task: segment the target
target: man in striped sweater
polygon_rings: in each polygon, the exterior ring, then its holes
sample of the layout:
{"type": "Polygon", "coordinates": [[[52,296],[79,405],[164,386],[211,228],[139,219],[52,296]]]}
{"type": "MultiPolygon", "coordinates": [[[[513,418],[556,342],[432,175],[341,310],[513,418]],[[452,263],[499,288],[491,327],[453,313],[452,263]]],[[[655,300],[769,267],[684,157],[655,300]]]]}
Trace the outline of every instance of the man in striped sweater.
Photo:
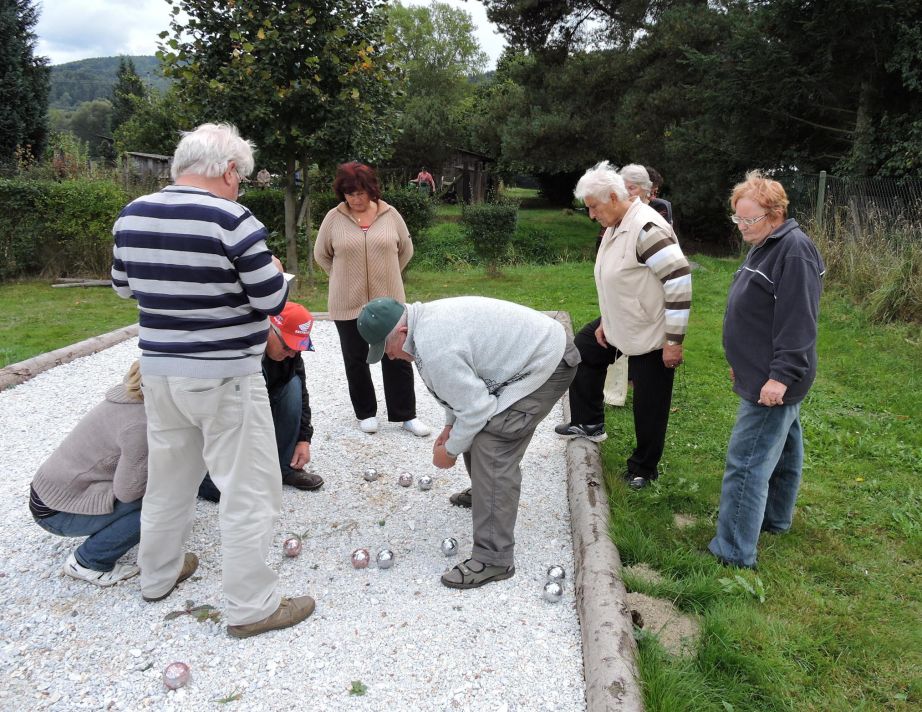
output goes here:
{"type": "Polygon", "coordinates": [[[183,135],[174,155],[171,173],[176,184],[137,199],[124,208],[114,226],[112,284],[119,296],[138,300],[142,376],[148,422],[149,474],[141,521],[140,565],[142,598],[150,602],[163,600],[198,568],[196,555],[182,552],[192,526],[198,486],[207,469],[222,493],[221,524],[227,631],[233,637],[245,637],[297,624],[314,612],[314,601],[309,595],[290,599],[279,596],[277,575],[265,562],[281,500],[280,470],[269,400],[260,367],[269,328],[267,316],[281,313],[288,294],[281,263],[267,250],[265,227],[237,201],[240,181],[253,170],[253,146],[227,124],[205,124],[183,135]]]}

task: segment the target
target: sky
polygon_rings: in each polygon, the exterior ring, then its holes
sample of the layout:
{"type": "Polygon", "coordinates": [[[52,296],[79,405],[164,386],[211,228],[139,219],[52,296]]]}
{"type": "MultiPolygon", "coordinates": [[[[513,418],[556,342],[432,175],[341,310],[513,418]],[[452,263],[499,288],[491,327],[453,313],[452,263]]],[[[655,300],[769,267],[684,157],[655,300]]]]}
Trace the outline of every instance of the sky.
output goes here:
{"type": "MultiPolygon", "coordinates": [[[[153,55],[156,51],[159,33],[169,27],[170,4],[163,0],[37,0],[42,10],[35,32],[38,37],[36,55],[48,57],[53,65],[87,58],[124,55],[153,55]]],[[[505,43],[492,24],[488,22],[484,6],[475,0],[441,0],[449,5],[463,9],[471,15],[477,30],[477,41],[489,57],[489,68],[494,68],[505,43]]],[[[429,5],[428,0],[403,0],[406,5],[429,5]]]]}

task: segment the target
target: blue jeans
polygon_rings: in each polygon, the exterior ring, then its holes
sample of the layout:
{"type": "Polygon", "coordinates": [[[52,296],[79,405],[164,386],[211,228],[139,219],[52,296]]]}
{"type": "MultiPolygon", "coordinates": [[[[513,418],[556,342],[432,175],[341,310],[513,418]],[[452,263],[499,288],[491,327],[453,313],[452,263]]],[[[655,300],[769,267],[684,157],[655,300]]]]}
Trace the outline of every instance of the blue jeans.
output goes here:
{"type": "MultiPolygon", "coordinates": [[[[296,444],[299,440],[302,409],[302,385],[300,377],[296,375],[285,384],[277,388],[268,391],[282,478],[282,481],[295,472],[290,466],[296,444]]],[[[206,474],[199,488],[198,496],[213,502],[220,501],[220,493],[210,476],[206,474]]]]}
{"type": "Polygon", "coordinates": [[[285,384],[275,389],[269,391],[269,396],[278,453],[282,476],[282,481],[295,472],[290,466],[296,445],[299,439],[302,410],[302,383],[300,377],[296,375],[285,384]]]}
{"type": "Polygon", "coordinates": [[[724,562],[746,567],[754,567],[760,530],[775,533],[787,531],[791,526],[795,503],[801,479],[803,459],[803,442],[799,416],[800,404],[766,407],[741,399],[734,428],[730,439],[722,486],[716,535],[709,544],[709,550],[724,562]]]}
{"type": "Polygon", "coordinates": [[[140,519],[142,499],[130,503],[126,503],[116,500],[112,512],[108,514],[90,515],[61,512],[43,519],[35,519],[36,523],[47,531],[58,536],[72,537],[89,536],[75,552],[75,557],[80,565],[95,571],[111,571],[118,560],[140,541],[140,519]]]}

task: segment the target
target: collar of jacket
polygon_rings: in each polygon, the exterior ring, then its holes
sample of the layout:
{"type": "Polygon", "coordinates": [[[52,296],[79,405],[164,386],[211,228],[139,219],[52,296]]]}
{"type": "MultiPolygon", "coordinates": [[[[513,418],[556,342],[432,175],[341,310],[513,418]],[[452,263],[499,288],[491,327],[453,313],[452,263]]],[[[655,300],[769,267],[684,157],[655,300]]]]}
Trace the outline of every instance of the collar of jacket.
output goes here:
{"type": "MultiPolygon", "coordinates": [[[[356,222],[350,213],[347,205],[345,202],[341,202],[337,207],[337,211],[349,219],[351,222],[356,222]]],[[[391,209],[391,206],[381,199],[377,200],[378,206],[378,210],[375,219],[376,219],[391,209]]]]}

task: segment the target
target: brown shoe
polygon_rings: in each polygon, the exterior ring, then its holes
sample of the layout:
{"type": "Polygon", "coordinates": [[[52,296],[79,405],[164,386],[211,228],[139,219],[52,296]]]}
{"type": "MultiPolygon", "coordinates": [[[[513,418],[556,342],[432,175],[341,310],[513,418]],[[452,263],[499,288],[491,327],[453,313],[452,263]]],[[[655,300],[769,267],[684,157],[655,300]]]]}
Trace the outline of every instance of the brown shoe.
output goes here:
{"type": "Polygon", "coordinates": [[[324,481],[319,475],[302,470],[288,475],[283,478],[283,484],[296,488],[300,490],[311,491],[319,489],[323,485],[324,481]]]}
{"type": "Polygon", "coordinates": [[[310,616],[315,609],[315,600],[309,596],[301,596],[294,598],[287,598],[283,597],[277,610],[269,616],[259,621],[253,623],[240,625],[227,625],[227,631],[230,636],[237,638],[246,638],[270,631],[287,628],[298,624],[310,616]]]}
{"type": "Polygon", "coordinates": [[[185,554],[183,565],[179,575],[174,584],[165,594],[157,597],[152,597],[142,596],[143,600],[147,602],[155,602],[160,601],[166,598],[175,590],[179,583],[189,578],[197,569],[199,561],[196,554],[189,552],[185,554]]]}

